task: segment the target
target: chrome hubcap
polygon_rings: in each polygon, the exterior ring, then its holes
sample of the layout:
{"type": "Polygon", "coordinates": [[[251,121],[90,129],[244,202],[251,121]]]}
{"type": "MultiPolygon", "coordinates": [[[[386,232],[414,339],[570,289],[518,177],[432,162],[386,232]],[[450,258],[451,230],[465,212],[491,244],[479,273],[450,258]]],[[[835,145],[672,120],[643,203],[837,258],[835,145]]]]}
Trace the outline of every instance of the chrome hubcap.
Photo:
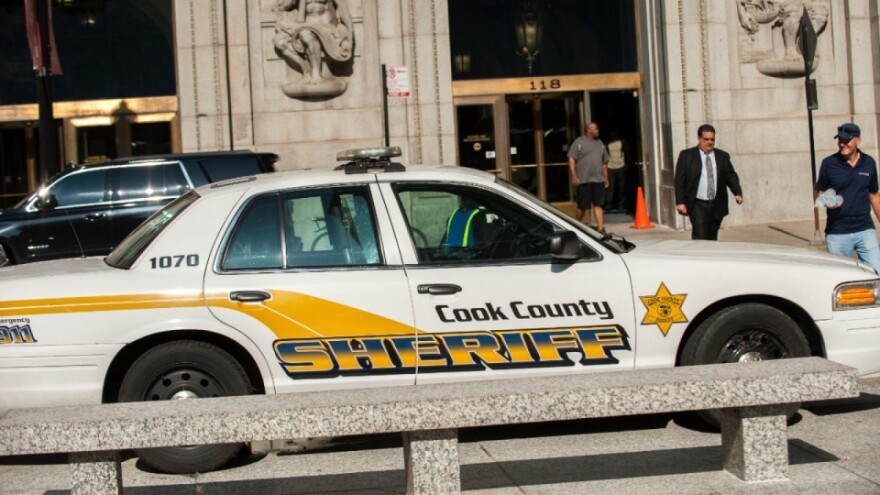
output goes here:
{"type": "Polygon", "coordinates": [[[146,391],[144,400],[180,400],[204,397],[217,397],[227,395],[222,386],[213,376],[198,369],[179,369],[164,373],[156,378],[146,391]]]}
{"type": "Polygon", "coordinates": [[[739,362],[750,362],[759,361],[763,360],[760,353],[754,352],[748,352],[739,357],[739,362]]]}
{"type": "Polygon", "coordinates": [[[765,360],[787,358],[791,354],[784,343],[772,334],[760,329],[751,329],[733,335],[721,348],[716,362],[723,363],[749,362],[765,360]]]}
{"type": "Polygon", "coordinates": [[[195,393],[188,390],[183,390],[176,393],[172,395],[171,400],[181,400],[197,398],[200,397],[195,393]]]}

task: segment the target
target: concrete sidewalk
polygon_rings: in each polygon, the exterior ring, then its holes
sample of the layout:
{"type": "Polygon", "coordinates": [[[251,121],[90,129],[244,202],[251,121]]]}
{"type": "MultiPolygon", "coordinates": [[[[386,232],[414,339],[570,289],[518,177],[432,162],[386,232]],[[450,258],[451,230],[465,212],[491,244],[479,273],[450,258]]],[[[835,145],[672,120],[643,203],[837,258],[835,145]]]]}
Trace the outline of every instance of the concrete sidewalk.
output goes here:
{"type": "MultiPolygon", "coordinates": [[[[813,219],[805,220],[786,221],[736,226],[727,226],[723,223],[719,235],[719,242],[754,242],[824,250],[824,221],[817,236],[815,231],[813,219]]],[[[633,220],[632,216],[620,214],[607,214],[606,219],[606,231],[615,233],[635,242],[639,239],[691,239],[691,232],[687,230],[677,230],[661,225],[656,225],[652,228],[638,229],[632,228],[633,220]]]]}

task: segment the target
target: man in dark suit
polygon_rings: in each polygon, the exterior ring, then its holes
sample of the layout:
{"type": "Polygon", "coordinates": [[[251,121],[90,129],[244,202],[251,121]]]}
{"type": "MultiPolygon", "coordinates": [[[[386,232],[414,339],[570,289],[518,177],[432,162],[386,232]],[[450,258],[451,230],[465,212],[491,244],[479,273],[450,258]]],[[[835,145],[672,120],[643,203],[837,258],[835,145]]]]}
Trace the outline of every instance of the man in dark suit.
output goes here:
{"type": "Polygon", "coordinates": [[[718,232],[723,218],[729,213],[727,189],[733,193],[737,204],[742,204],[743,200],[739,179],[727,152],[715,148],[715,128],[706,123],[698,128],[698,146],[680,151],[675,170],[675,187],[676,209],[680,214],[689,216],[692,226],[692,239],[717,240],[718,232]]]}

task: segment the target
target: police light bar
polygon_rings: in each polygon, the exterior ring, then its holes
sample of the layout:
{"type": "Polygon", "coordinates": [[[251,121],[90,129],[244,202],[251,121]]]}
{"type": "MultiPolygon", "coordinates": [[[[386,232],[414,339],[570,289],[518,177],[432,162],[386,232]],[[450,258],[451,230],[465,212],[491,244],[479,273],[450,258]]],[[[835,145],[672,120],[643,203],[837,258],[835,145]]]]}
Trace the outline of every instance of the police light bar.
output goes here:
{"type": "Polygon", "coordinates": [[[393,162],[389,159],[402,155],[399,147],[377,147],[375,148],[359,148],[342,151],[337,154],[337,161],[347,162],[338,166],[333,170],[344,170],[346,174],[385,172],[401,172],[405,170],[404,166],[398,163],[393,162]]]}
{"type": "Polygon", "coordinates": [[[380,161],[387,160],[393,157],[401,156],[402,153],[400,147],[375,147],[373,148],[358,148],[342,151],[337,154],[337,161],[380,161]]]}

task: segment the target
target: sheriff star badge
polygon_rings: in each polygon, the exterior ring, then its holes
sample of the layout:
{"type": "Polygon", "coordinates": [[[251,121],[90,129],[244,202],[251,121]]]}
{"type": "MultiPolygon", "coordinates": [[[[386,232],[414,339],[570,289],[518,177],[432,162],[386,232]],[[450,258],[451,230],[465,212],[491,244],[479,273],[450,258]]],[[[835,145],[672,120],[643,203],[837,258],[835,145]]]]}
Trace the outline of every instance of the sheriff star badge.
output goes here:
{"type": "Polygon", "coordinates": [[[673,323],[686,322],[688,321],[681,308],[687,296],[686,294],[671,294],[665,284],[662,281],[656,293],[654,296],[639,296],[647,311],[641,323],[643,325],[647,325],[654,324],[658,326],[665,337],[673,323]]]}

